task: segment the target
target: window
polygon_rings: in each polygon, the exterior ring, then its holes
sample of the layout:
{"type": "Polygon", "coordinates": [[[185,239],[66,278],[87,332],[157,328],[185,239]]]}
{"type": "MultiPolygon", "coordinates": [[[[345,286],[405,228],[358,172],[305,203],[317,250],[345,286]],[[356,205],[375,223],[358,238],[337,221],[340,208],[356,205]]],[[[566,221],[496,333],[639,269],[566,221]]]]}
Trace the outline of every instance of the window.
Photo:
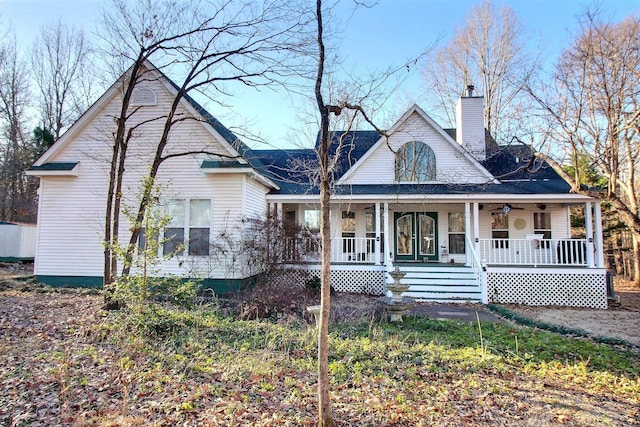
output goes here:
{"type": "Polygon", "coordinates": [[[148,207],[141,227],[140,228],[138,238],[138,253],[148,252],[148,255],[156,256],[158,251],[159,237],[158,228],[160,220],[158,206],[148,207]]]}
{"type": "Polygon", "coordinates": [[[164,214],[170,218],[164,229],[163,245],[163,255],[184,255],[186,246],[189,255],[196,256],[204,256],[209,255],[210,239],[210,200],[204,199],[178,200],[171,200],[164,206],[164,214]],[[188,224],[186,221],[187,215],[189,219],[188,224]]]}
{"type": "Polygon", "coordinates": [[[154,251],[155,247],[155,253],[149,255],[157,255],[158,245],[158,235],[157,230],[153,231],[148,231],[148,229],[144,227],[141,227],[139,232],[138,239],[138,252],[141,253],[144,251],[154,251]],[[151,236],[147,235],[151,232],[151,236]]]}
{"type": "MultiPolygon", "coordinates": [[[[508,218],[508,213],[504,212],[493,212],[491,215],[491,221],[492,239],[509,239],[508,218]]],[[[508,241],[504,240],[494,242],[493,248],[508,248],[508,241]]]]}
{"type": "Polygon", "coordinates": [[[450,212],[448,215],[449,248],[449,254],[465,254],[465,217],[463,212],[450,212]]]}
{"type": "MultiPolygon", "coordinates": [[[[188,247],[188,254],[198,256],[209,255],[210,247],[210,200],[206,199],[179,200],[169,200],[163,207],[156,207],[152,210],[150,219],[157,228],[160,221],[168,220],[162,231],[163,238],[161,242],[162,252],[165,256],[184,255],[184,249],[188,247]],[[184,223],[188,214],[189,220],[188,224],[184,223]],[[189,245],[184,245],[187,238],[189,245]]],[[[142,227],[138,239],[138,251],[149,250],[154,250],[150,244],[151,240],[158,242],[158,230],[147,242],[148,235],[146,228],[142,227]]]]}
{"type": "Polygon", "coordinates": [[[170,200],[165,207],[165,213],[170,219],[164,230],[163,249],[164,255],[184,255],[184,250],[183,252],[185,233],[185,205],[184,200],[170,200]]]}
{"type": "Polygon", "coordinates": [[[342,225],[343,251],[345,253],[351,253],[355,251],[355,227],[356,223],[355,216],[355,212],[346,211],[342,211],[342,225]]]}
{"type": "Polygon", "coordinates": [[[304,215],[304,226],[312,232],[315,233],[319,232],[320,228],[320,214],[319,210],[305,210],[304,215]]]}
{"type": "Polygon", "coordinates": [[[189,221],[189,238],[188,251],[189,255],[201,256],[205,255],[209,255],[210,239],[210,201],[207,199],[194,199],[190,200],[189,221]]]}
{"type": "Polygon", "coordinates": [[[395,173],[396,181],[404,181],[419,182],[434,181],[436,178],[436,161],[434,152],[427,144],[418,141],[414,141],[406,144],[400,148],[396,154],[395,167],[395,173]]]}
{"type": "MultiPolygon", "coordinates": [[[[547,212],[534,212],[534,233],[537,234],[543,235],[543,239],[552,239],[551,230],[551,214],[547,212]]],[[[542,242],[541,247],[549,247],[549,242],[542,242]]]]}

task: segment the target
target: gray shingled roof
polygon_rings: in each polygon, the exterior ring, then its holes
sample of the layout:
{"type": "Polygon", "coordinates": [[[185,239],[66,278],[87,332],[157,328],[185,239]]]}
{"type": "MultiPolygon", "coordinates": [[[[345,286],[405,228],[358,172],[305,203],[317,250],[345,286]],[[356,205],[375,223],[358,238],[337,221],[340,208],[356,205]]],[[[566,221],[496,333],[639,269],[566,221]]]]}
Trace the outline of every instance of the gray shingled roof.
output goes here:
{"type": "MultiPolygon", "coordinates": [[[[499,179],[500,184],[492,183],[469,185],[429,184],[389,184],[341,185],[334,188],[335,195],[347,195],[436,194],[440,195],[469,194],[569,194],[570,187],[549,165],[539,160],[529,163],[533,155],[532,148],[524,144],[500,146],[491,137],[486,146],[490,156],[481,163],[490,173],[499,179]]],[[[253,150],[252,154],[258,158],[264,166],[265,173],[280,185],[280,190],[270,193],[295,195],[310,194],[319,194],[319,189],[299,165],[316,165],[315,150],[306,150],[253,150]]],[[[347,134],[338,133],[332,142],[329,154],[334,156],[341,136],[346,145],[342,152],[334,178],[339,178],[351,167],[379,140],[380,136],[375,131],[352,131],[347,134]]],[[[455,129],[445,130],[455,138],[455,129]]]]}
{"type": "MultiPolygon", "coordinates": [[[[530,165],[528,161],[533,156],[533,152],[529,146],[522,144],[499,146],[487,132],[486,139],[488,158],[481,163],[489,172],[500,180],[501,184],[488,183],[483,185],[411,184],[389,184],[343,185],[335,187],[335,193],[340,195],[417,194],[568,194],[571,187],[547,164],[537,159],[530,165]]],[[[318,161],[314,149],[265,150],[252,150],[233,133],[190,96],[186,93],[183,98],[258,172],[271,179],[280,186],[280,190],[272,190],[272,194],[319,194],[313,175],[313,170],[318,161]]],[[[335,157],[339,146],[341,149],[334,174],[336,181],[370,150],[381,137],[376,131],[335,132],[328,152],[331,157],[335,157]]],[[[71,171],[78,162],[51,162],[40,166],[30,166],[29,171],[71,171]]],[[[206,160],[202,163],[201,168],[234,168],[247,166],[232,160],[206,160]]],[[[164,77],[177,91],[181,88],[160,71],[164,77]]],[[[444,129],[455,140],[456,129],[444,129]]]]}

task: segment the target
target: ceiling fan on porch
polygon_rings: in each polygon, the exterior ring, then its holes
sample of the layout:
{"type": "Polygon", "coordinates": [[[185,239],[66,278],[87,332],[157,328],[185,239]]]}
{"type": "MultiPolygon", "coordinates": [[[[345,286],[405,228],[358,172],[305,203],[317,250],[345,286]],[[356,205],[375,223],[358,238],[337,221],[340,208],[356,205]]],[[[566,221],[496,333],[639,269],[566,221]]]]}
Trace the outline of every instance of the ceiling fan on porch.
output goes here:
{"type": "Polygon", "coordinates": [[[510,204],[506,203],[500,207],[492,209],[492,211],[501,211],[505,213],[509,213],[512,210],[522,210],[525,208],[519,207],[514,207],[510,204]]]}

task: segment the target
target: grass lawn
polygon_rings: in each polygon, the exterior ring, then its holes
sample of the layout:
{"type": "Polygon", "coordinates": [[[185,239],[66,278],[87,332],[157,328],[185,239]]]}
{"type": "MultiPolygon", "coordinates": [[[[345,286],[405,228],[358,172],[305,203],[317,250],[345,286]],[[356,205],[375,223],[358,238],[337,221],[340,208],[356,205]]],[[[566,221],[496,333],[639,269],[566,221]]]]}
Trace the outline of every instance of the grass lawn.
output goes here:
{"type": "MultiPolygon", "coordinates": [[[[197,426],[206,425],[311,426],[316,424],[316,328],[295,317],[266,320],[235,320],[214,305],[185,309],[155,305],[105,313],[99,309],[102,296],[78,291],[36,292],[11,289],[0,292],[0,383],[0,425],[197,426]]],[[[371,319],[330,325],[330,370],[333,410],[339,425],[366,426],[553,425],[592,426],[599,425],[625,426],[640,425],[640,356],[632,350],[505,323],[462,323],[407,316],[403,324],[388,324],[371,319]]]]}

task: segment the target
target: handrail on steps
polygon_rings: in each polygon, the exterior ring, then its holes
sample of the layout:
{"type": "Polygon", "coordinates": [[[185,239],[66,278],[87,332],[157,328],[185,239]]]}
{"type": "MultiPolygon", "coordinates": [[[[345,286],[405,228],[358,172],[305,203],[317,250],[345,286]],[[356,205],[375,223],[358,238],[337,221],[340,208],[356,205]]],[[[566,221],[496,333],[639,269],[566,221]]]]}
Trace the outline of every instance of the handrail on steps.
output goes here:
{"type": "Polygon", "coordinates": [[[476,251],[474,245],[469,236],[466,236],[467,249],[471,257],[471,267],[473,270],[476,280],[479,285],[481,289],[481,300],[483,304],[487,304],[488,302],[487,286],[486,281],[486,271],[487,267],[485,263],[480,260],[476,251]]]}

